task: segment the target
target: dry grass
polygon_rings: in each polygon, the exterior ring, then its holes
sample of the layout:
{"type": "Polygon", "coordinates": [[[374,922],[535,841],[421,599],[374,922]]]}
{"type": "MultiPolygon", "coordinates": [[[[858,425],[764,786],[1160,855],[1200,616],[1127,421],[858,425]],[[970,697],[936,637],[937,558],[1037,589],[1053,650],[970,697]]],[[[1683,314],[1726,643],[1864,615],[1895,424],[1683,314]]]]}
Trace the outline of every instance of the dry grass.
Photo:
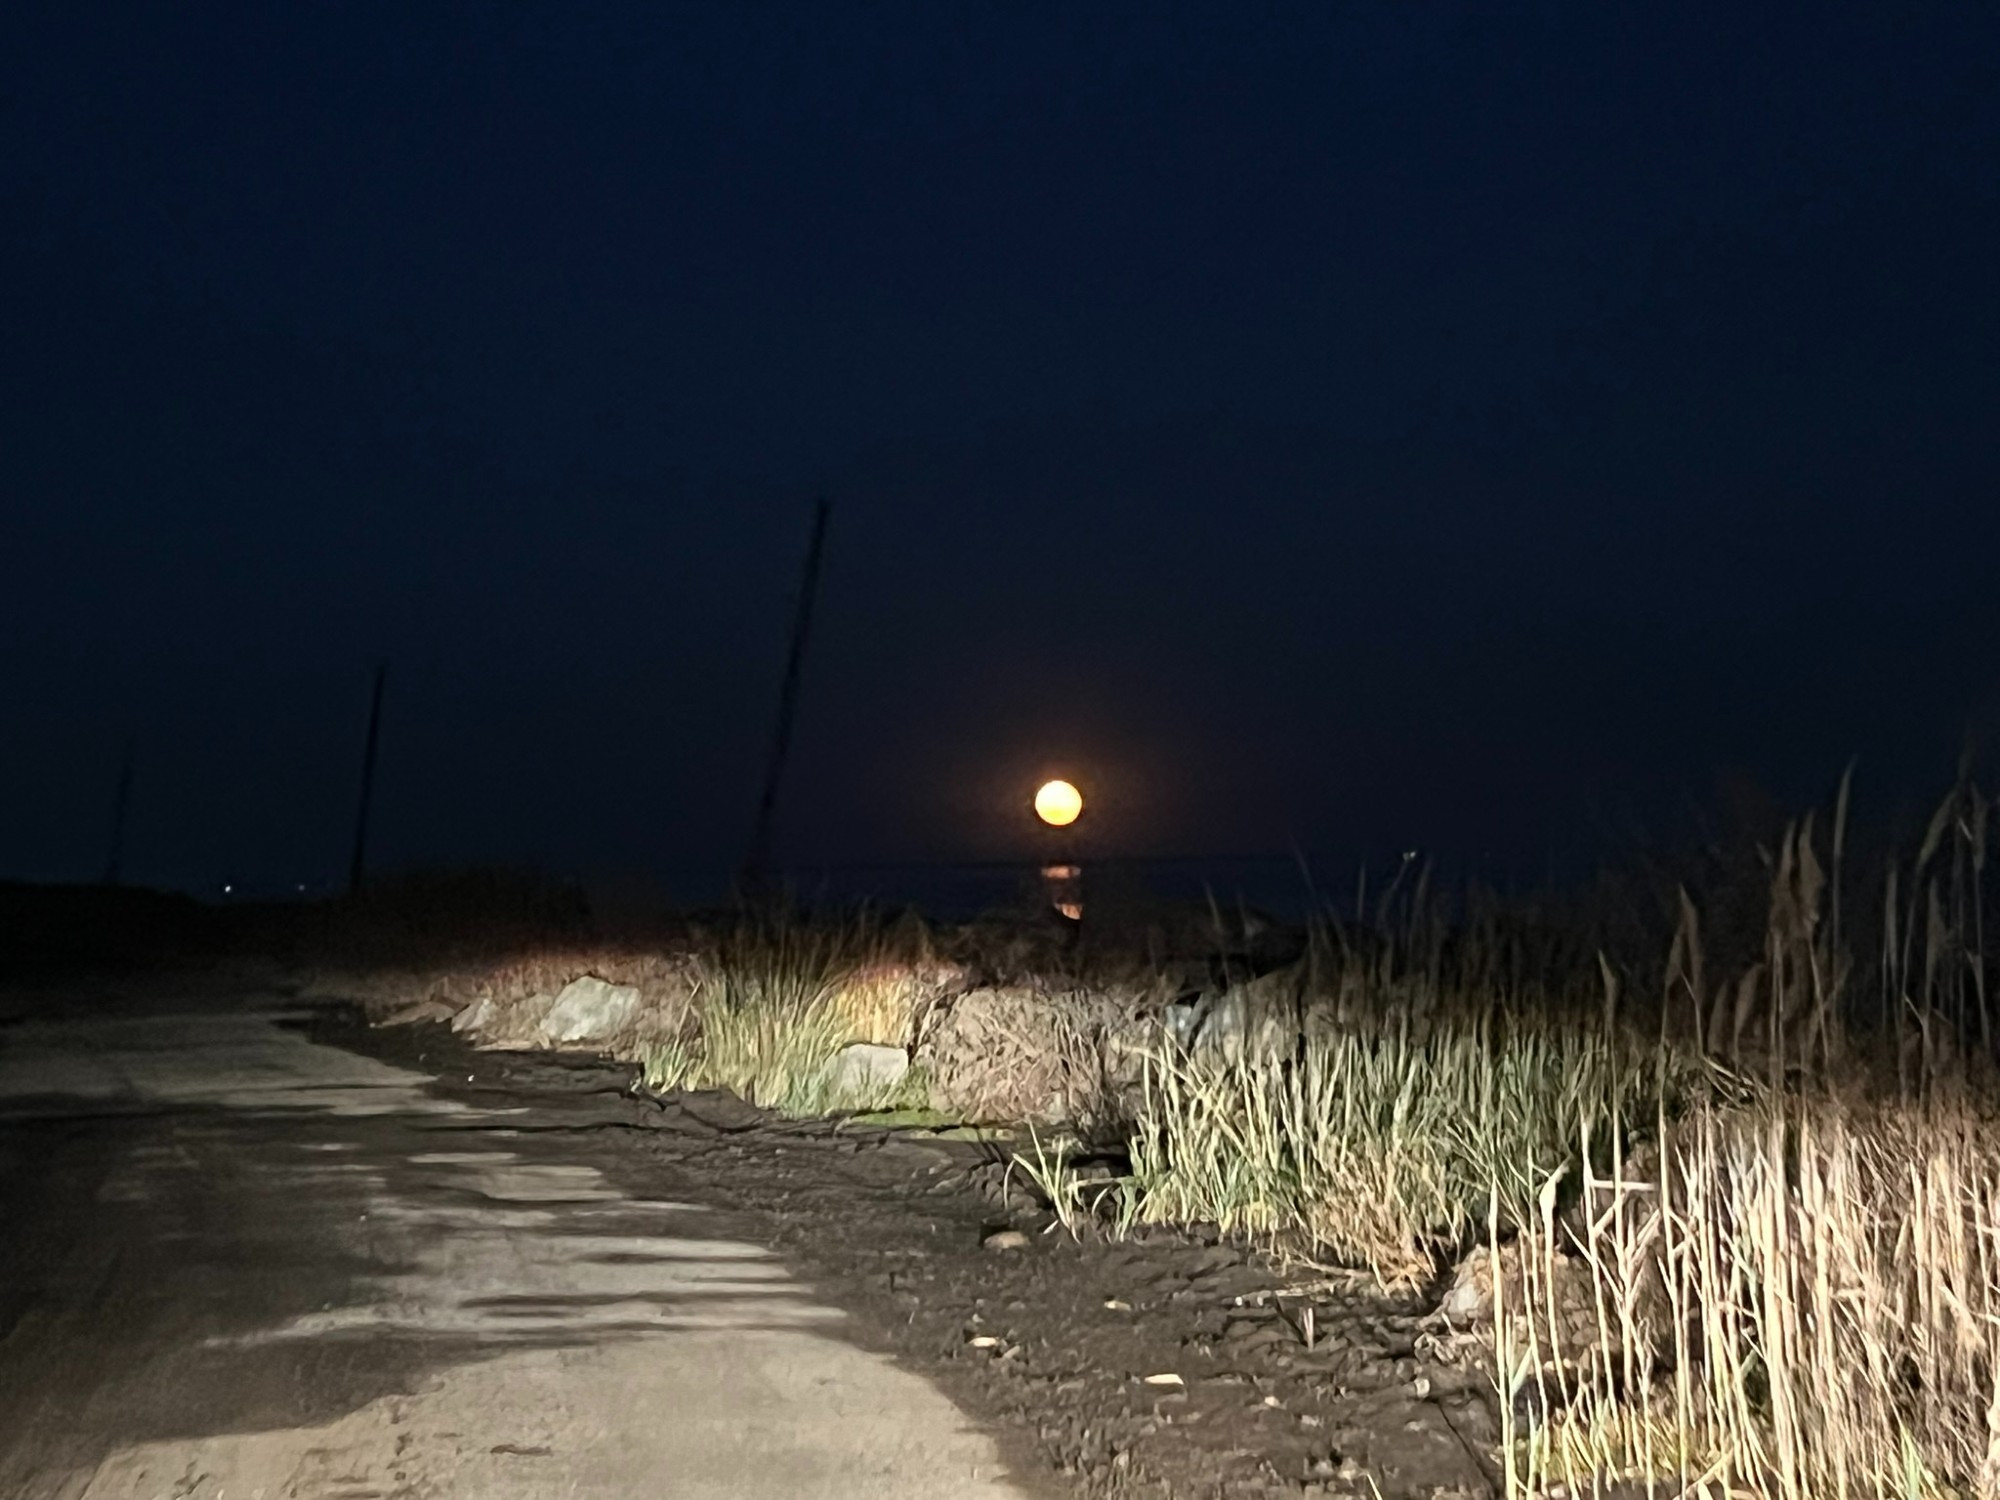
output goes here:
{"type": "Polygon", "coordinates": [[[977,987],[951,997],[931,1019],[920,1040],[918,1055],[930,1075],[934,1103],[969,1120],[1014,1123],[1080,1122],[1093,1125],[1102,1114],[1102,1031],[1094,998],[1063,986],[1006,985],[977,987]]]}
{"type": "Polygon", "coordinates": [[[1422,872],[1406,869],[1350,924],[1325,921],[1313,930],[1306,958],[1290,981],[1243,983],[1233,994],[1235,1033],[1192,1049],[1164,1040],[1149,1052],[1130,1138],[1141,1220],[1209,1222],[1297,1255],[1369,1266],[1386,1286],[1410,1289],[1432,1281],[1442,1264],[1478,1237],[1496,1193],[1508,1224],[1527,1224],[1548,1174],[1573,1163],[1580,1123],[1607,1139],[1650,1112],[1661,1088],[1682,1089],[1694,1068],[1677,1052],[1660,1057],[1618,1017],[1619,988],[1592,952],[1486,909],[1445,914],[1422,872]]]}
{"type": "Polygon", "coordinates": [[[829,1001],[854,1040],[883,1045],[911,1047],[935,1008],[963,982],[963,970],[933,954],[926,931],[907,921],[882,942],[873,946],[835,979],[829,1001]]]}
{"type": "Polygon", "coordinates": [[[922,1078],[916,1074],[894,1089],[857,1094],[835,1088],[830,1067],[840,1050],[856,1041],[907,1047],[926,993],[927,970],[895,955],[928,942],[918,929],[887,931],[866,918],[818,924],[788,912],[757,916],[717,934],[694,952],[696,1032],[656,1044],[643,1060],[648,1083],[659,1088],[724,1087],[757,1104],[795,1115],[822,1114],[836,1108],[912,1107],[925,1103],[922,1078]]]}
{"type": "Polygon", "coordinates": [[[1578,1024],[1520,1027],[1488,1018],[1420,1032],[1406,1022],[1376,1034],[1340,1033],[1308,1038],[1290,1060],[1205,1058],[1167,1047],[1152,1057],[1132,1144],[1133,1174],[1142,1193],[1139,1216],[1148,1221],[1206,1221],[1298,1251],[1368,1265],[1386,1285],[1410,1288],[1430,1281],[1441,1260],[1475,1235],[1496,1193],[1512,1223],[1527,1223],[1541,1183],[1573,1156],[1579,1118],[1605,1133],[1643,1101],[1606,1038],[1578,1024]]]}
{"type": "Polygon", "coordinates": [[[1720,1497],[2000,1497],[2000,1130],[1984,922],[1989,803],[1967,782],[1941,808],[1912,858],[1891,870],[1861,939],[1842,910],[1845,786],[1831,819],[1790,828],[1766,856],[1765,934],[1753,953],[1706,955],[1695,903],[1682,897],[1679,926],[1653,979],[1657,1003],[1636,1007],[1612,964],[1506,951],[1471,922],[1450,942],[1422,917],[1420,883],[1387,936],[1323,941],[1289,1044],[1220,1058],[1162,1046],[1151,1059],[1132,1149],[1137,1218],[1210,1221],[1290,1250],[1368,1264],[1385,1283],[1420,1284],[1482,1224],[1491,1290],[1488,1357],[1503,1391],[1510,1494],[1684,1493],[1720,1497]],[[1581,996],[1592,979],[1602,998],[1592,1017],[1581,996]]]}
{"type": "Polygon", "coordinates": [[[1812,1497],[2000,1496],[2000,1115],[1991,1085],[1990,1054],[1981,906],[1988,804],[1963,784],[1940,812],[1903,879],[1888,879],[1878,950],[1861,966],[1844,947],[1839,908],[1840,816],[1823,848],[1805,823],[1775,852],[1764,952],[1710,992],[1691,906],[1668,968],[1669,1000],[1703,1027],[1710,1047],[1758,1062],[1763,1075],[1661,1123],[1655,1170],[1632,1180],[1587,1181],[1583,1222],[1567,1231],[1548,1210],[1525,1239],[1528,1275],[1517,1303],[1494,1314],[1495,1360],[1504,1389],[1546,1416],[1506,1434],[1511,1491],[1593,1493],[1612,1480],[1684,1483],[1690,1493],[1802,1500],[1812,1497]],[[1572,1256],[1589,1269],[1598,1337],[1577,1337],[1555,1312],[1559,1264],[1572,1256]],[[1875,1030],[1857,1036],[1850,975],[1871,970],[1880,987],[1875,1030]]]}
{"type": "Polygon", "coordinates": [[[1497,1364],[1514,1413],[1524,1403],[1549,1418],[1509,1434],[1508,1455],[1516,1493],[1542,1493],[1553,1481],[1581,1494],[1612,1479],[1698,1479],[1697,1493],[1787,1497],[1992,1494],[1994,1477],[1993,1414],[2000,1360],[2000,1121],[1958,1091],[1916,1100],[1867,1102],[1771,1090],[1751,1104],[1704,1108],[1675,1125],[1655,1175],[1617,1187],[1593,1180],[1601,1210],[1573,1234],[1548,1215],[1525,1240],[1526,1287],[1494,1317],[1497,1364]],[[1595,1328],[1577,1329],[1555,1313],[1557,1268],[1574,1257],[1590,1270],[1595,1328]]]}
{"type": "MultiPolygon", "coordinates": [[[[1318,930],[1296,1005],[1248,1046],[1218,1055],[1170,1045],[1154,1024],[1133,1097],[1114,1106],[1113,1058],[1132,1056],[1131,1008],[1099,977],[953,948],[946,964],[925,935],[864,922],[756,924],[689,938],[687,1019],[646,1060],[655,1082],[720,1085],[797,1114],[868,1102],[828,1098],[826,1061],[855,1039],[907,1046],[937,1070],[938,1096],[983,1116],[1126,1118],[1133,1171],[1115,1184],[1084,1180],[1040,1137],[1025,1168],[1071,1225],[1203,1221],[1300,1255],[1368,1265],[1384,1283],[1417,1286],[1483,1239],[1492,1288],[1484,1351],[1501,1389],[1510,1494],[1675,1493],[1783,1500],[2000,1495],[2000,1104],[1985,935],[1990,803],[1967,781],[1941,807],[1919,844],[1859,903],[1844,887],[1845,787],[1831,817],[1792,828],[1764,854],[1762,923],[1681,897],[1677,928],[1650,949],[1578,939],[1559,921],[1523,924],[1483,911],[1441,914],[1419,871],[1408,872],[1347,925],[1318,930]]],[[[553,989],[580,955],[549,949],[486,982],[553,989]]]]}

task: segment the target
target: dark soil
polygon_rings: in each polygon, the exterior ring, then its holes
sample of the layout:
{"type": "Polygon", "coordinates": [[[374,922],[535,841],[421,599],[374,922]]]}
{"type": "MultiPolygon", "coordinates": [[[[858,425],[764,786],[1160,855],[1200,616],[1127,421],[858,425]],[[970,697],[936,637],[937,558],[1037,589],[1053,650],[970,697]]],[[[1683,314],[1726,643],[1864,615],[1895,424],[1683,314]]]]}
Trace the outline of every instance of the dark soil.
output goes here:
{"type": "Polygon", "coordinates": [[[825,1297],[854,1315],[850,1336],[934,1381],[998,1438],[1022,1479],[1054,1494],[1183,1497],[1298,1496],[1433,1497],[1499,1494],[1492,1390],[1482,1376],[1427,1358],[1419,1347],[1423,1306],[1387,1299],[1354,1280],[1287,1272],[1256,1252],[1196,1234],[1148,1233],[1132,1240],[1083,1243],[1048,1227],[999,1148],[840,1123],[786,1121],[725,1094],[643,1096],[630,1066],[567,1055],[472,1051],[439,1025],[371,1031],[347,1017],[327,1039],[432,1073],[442,1094],[492,1103],[495,1094],[569,1097],[574,1154],[630,1188],[706,1202],[749,1224],[825,1297]],[[1011,1225],[1029,1231],[1024,1248],[986,1249],[988,1233],[1011,1225]]]}

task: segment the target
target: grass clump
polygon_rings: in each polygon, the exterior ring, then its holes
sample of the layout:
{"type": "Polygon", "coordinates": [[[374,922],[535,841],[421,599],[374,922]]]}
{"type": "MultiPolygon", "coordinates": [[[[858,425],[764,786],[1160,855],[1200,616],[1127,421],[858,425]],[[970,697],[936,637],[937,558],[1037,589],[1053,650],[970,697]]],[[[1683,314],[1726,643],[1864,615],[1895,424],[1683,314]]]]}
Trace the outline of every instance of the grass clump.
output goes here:
{"type": "Polygon", "coordinates": [[[1337,1033],[1304,1039],[1291,1059],[1226,1059],[1166,1048],[1149,1057],[1131,1144],[1142,1221],[1197,1221],[1370,1267],[1385,1285],[1409,1288],[1431,1280],[1442,1256],[1464,1244],[1484,1221],[1489,1200],[1497,1193],[1512,1222],[1525,1223],[1544,1179],[1573,1158],[1579,1117],[1610,1129],[1644,1104],[1645,1094],[1609,1039],[1582,1026],[1528,1028],[1488,1018],[1457,1028],[1401,1025],[1373,1033],[1337,1033]]]}
{"type": "Polygon", "coordinates": [[[925,1107],[928,1095],[920,1072],[913,1069],[892,1085],[850,1082],[836,1065],[841,1051],[856,1042],[903,1043],[909,1024],[910,986],[897,991],[884,962],[881,931],[865,919],[815,924],[783,913],[748,919],[699,951],[696,990],[697,1031],[652,1048],[644,1060],[645,1081],[654,1088],[726,1088],[755,1104],[795,1116],[819,1115],[842,1109],[909,1109],[925,1107]]]}

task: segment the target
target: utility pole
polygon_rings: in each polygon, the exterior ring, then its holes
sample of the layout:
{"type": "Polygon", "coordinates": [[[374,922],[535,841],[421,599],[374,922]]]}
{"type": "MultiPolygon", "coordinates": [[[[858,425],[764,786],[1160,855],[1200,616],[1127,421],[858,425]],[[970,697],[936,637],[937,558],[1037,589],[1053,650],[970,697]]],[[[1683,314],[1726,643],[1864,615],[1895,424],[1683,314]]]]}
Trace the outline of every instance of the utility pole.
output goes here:
{"type": "Polygon", "coordinates": [[[364,878],[366,841],[369,823],[387,664],[383,661],[375,670],[347,892],[352,896],[359,894],[364,878]]]}
{"type": "Polygon", "coordinates": [[[772,850],[774,812],[781,777],[790,746],[803,662],[809,634],[830,511],[830,503],[823,497],[817,500],[795,608],[786,666],[780,692],[779,707],[749,853],[740,878],[744,896],[754,898],[765,893],[772,850]]]}
{"type": "Polygon", "coordinates": [[[118,886],[122,880],[122,867],[134,766],[136,739],[128,737],[124,747],[114,795],[109,848],[103,883],[109,886],[118,886]]]}

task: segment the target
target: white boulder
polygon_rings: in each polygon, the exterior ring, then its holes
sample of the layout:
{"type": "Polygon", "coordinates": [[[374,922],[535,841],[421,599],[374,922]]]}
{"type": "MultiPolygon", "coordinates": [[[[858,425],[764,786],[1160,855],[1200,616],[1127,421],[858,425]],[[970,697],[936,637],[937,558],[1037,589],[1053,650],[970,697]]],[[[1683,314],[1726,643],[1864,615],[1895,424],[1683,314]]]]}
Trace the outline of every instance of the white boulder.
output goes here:
{"type": "Polygon", "coordinates": [[[640,1007],[640,993],[636,987],[617,985],[587,975],[571,981],[559,992],[547,1014],[540,1020],[540,1033],[552,1044],[603,1040],[633,1024],[640,1007]]]}
{"type": "Polygon", "coordinates": [[[909,1053],[899,1047],[867,1043],[854,1043],[842,1049],[828,1062],[827,1081],[828,1091],[840,1098],[861,1101],[877,1099],[894,1090],[903,1080],[910,1066],[909,1053]]]}

